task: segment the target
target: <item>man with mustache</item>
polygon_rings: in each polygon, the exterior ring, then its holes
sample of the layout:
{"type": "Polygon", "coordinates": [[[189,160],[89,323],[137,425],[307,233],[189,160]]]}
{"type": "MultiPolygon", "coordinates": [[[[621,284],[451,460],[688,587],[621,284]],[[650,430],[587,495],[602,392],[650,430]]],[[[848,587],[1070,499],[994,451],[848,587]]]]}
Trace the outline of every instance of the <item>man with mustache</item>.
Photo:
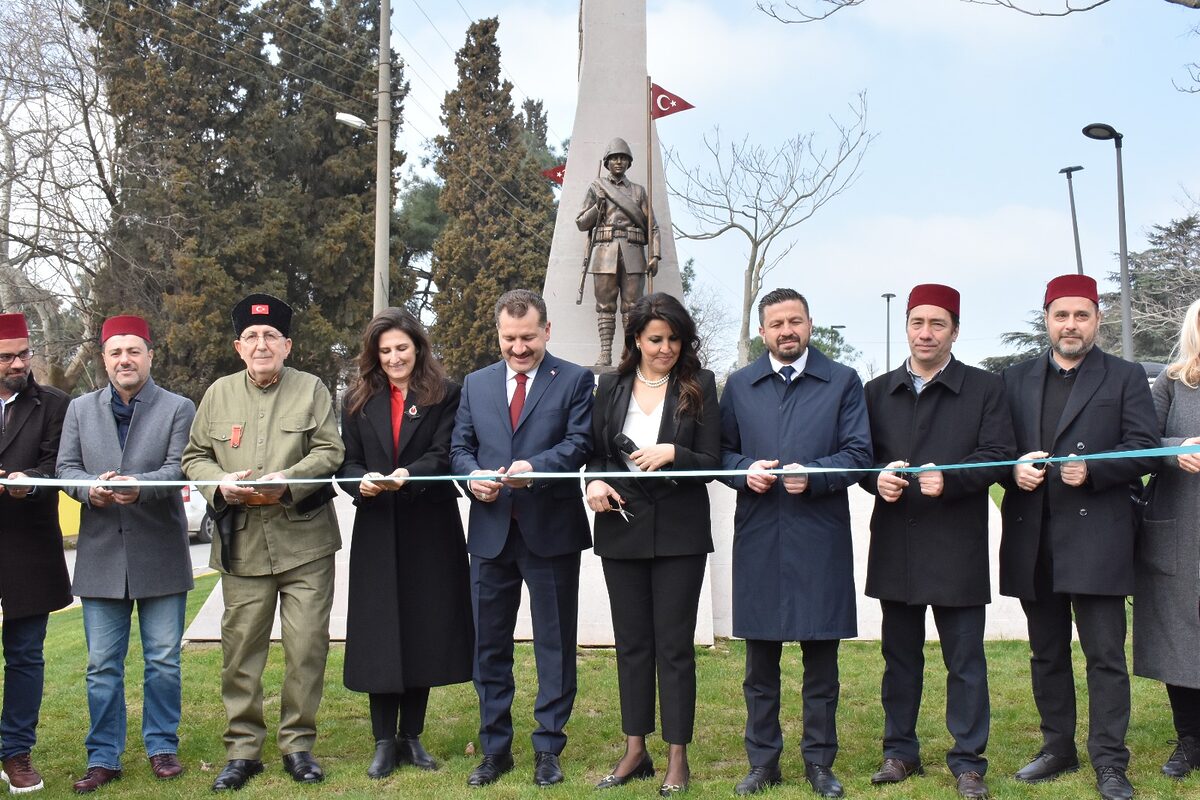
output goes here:
{"type": "Polygon", "coordinates": [[[153,775],[162,781],[176,778],[184,771],[178,755],[181,708],[181,647],[188,591],[193,587],[186,518],[179,486],[139,486],[137,481],[181,481],[181,458],[196,409],[191,400],[159,388],[150,376],[154,353],[149,325],[141,316],[121,315],[105,320],[99,337],[109,385],[71,401],[64,426],[58,461],[58,477],[80,483],[64,490],[82,504],[73,592],[81,598],[88,654],[86,677],[90,726],[86,739],[87,771],[73,786],[76,793],[89,793],[121,776],[126,737],[125,662],[136,604],[143,664],[142,738],[153,775]],[[119,481],[121,486],[86,485],[92,480],[119,481]]]}
{"type": "Polygon", "coordinates": [[[1096,280],[1085,275],[1067,274],[1050,280],[1043,301],[1050,349],[1005,371],[1004,380],[1020,461],[1005,477],[1000,571],[1001,593],[1019,598],[1028,620],[1033,694],[1041,718],[1042,746],[1031,762],[1016,773],[1016,780],[1036,784],[1080,769],[1075,743],[1076,705],[1071,660],[1072,615],[1086,660],[1089,701],[1088,751],[1100,796],[1106,800],[1130,800],[1134,791],[1125,773],[1130,755],[1124,741],[1130,714],[1130,690],[1125,652],[1126,624],[1125,597],[1133,592],[1135,524],[1129,485],[1154,468],[1158,459],[1134,458],[1038,463],[1037,459],[1158,447],[1157,419],[1143,367],[1103,352],[1095,343],[1101,319],[1096,280]]]}
{"type": "Polygon", "coordinates": [[[726,481],[737,490],[733,559],[733,634],[746,640],[746,666],[743,687],[747,710],[745,744],[751,771],[734,789],[739,796],[755,793],[780,783],[783,737],[780,725],[780,663],[783,641],[800,641],[803,661],[803,738],[801,744],[806,779],[820,797],[841,797],[844,789],[831,769],[838,750],[835,715],[839,696],[838,641],[857,635],[851,534],[847,489],[859,477],[853,472],[827,472],[780,477],[765,470],[812,467],[842,469],[867,468],[873,457],[863,386],[855,370],[831,360],[809,344],[813,326],[806,298],[791,289],[776,289],[759,302],[760,332],[768,352],[729,377],[721,399],[723,468],[752,472],[726,481]]]}
{"type": "MultiPolygon", "coordinates": [[[[31,759],[42,697],[44,669],[43,648],[49,612],[63,608],[72,602],[58,515],[59,492],[54,488],[0,484],[0,608],[3,612],[2,641],[4,664],[3,708],[0,717],[0,778],[7,782],[11,793],[26,793],[43,789],[43,782],[31,759]]],[[[56,388],[39,385],[30,373],[31,353],[27,323],[23,313],[0,314],[0,477],[15,481],[27,477],[53,477],[68,397],[56,388]]]]}

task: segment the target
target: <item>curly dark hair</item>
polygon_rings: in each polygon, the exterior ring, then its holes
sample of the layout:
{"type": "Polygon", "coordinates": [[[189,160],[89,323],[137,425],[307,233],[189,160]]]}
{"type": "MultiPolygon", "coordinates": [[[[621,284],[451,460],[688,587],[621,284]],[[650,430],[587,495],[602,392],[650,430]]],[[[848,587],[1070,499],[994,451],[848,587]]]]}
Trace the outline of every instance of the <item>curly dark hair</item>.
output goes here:
{"type": "Polygon", "coordinates": [[[637,336],[654,320],[662,320],[680,340],[680,354],[671,374],[679,385],[680,399],[676,409],[676,417],[686,413],[698,417],[702,413],[703,400],[697,375],[702,366],[697,353],[699,342],[695,323],[682,303],[673,296],[659,291],[639,298],[624,316],[624,349],[618,371],[622,376],[632,373],[639,364],[641,355],[635,344],[637,336]]]}
{"type": "Polygon", "coordinates": [[[380,364],[378,350],[380,337],[388,331],[397,330],[407,334],[413,341],[415,352],[414,366],[409,385],[409,395],[406,402],[424,405],[440,402],[445,396],[445,371],[433,353],[428,337],[421,323],[407,310],[390,306],[371,319],[364,332],[361,352],[357,358],[358,378],[347,394],[346,405],[349,416],[358,414],[372,396],[388,389],[388,379],[380,364]]]}

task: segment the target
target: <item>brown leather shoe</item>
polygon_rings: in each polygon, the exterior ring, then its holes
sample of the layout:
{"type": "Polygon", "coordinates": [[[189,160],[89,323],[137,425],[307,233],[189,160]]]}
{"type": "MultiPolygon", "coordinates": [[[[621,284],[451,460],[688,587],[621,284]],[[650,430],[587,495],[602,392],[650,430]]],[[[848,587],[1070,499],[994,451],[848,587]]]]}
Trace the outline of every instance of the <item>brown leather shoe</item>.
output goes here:
{"type": "Polygon", "coordinates": [[[156,778],[162,780],[169,780],[178,777],[183,773],[184,769],[176,754],[174,753],[165,753],[154,755],[149,757],[149,761],[153,772],[156,778]]]}
{"type": "Polygon", "coordinates": [[[924,775],[924,769],[920,762],[907,762],[898,758],[885,758],[880,768],[871,778],[871,783],[877,785],[882,784],[899,783],[914,775],[924,775]]]}
{"type": "Polygon", "coordinates": [[[72,785],[75,792],[81,794],[93,792],[105,784],[120,778],[122,774],[121,770],[113,770],[99,766],[90,766],[83,777],[72,785]]]}
{"type": "Polygon", "coordinates": [[[45,787],[41,776],[34,767],[29,753],[21,753],[2,760],[3,771],[0,771],[0,779],[8,783],[10,794],[20,794],[38,791],[45,787]]]}
{"type": "Polygon", "coordinates": [[[982,775],[973,771],[969,771],[957,775],[957,789],[960,796],[972,800],[986,800],[989,796],[989,791],[982,775]]]}

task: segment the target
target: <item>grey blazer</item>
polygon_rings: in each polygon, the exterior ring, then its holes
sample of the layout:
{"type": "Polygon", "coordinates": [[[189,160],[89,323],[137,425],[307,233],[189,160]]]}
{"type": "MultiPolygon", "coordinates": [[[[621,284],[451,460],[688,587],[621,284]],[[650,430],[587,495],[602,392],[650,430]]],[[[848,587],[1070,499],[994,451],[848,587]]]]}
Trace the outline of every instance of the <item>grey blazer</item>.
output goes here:
{"type": "MultiPolygon", "coordinates": [[[[186,521],[180,487],[141,487],[136,504],[93,508],[88,504],[88,487],[74,485],[63,490],[83,504],[72,593],[78,596],[110,599],[154,597],[185,592],[193,587],[186,521]]],[[[109,385],[72,400],[67,410],[57,462],[57,477],[69,480],[90,480],[111,469],[144,480],[182,480],[181,458],[195,412],[193,401],[157,387],[151,378],[139,393],[124,450],[120,446],[109,385]]]]}

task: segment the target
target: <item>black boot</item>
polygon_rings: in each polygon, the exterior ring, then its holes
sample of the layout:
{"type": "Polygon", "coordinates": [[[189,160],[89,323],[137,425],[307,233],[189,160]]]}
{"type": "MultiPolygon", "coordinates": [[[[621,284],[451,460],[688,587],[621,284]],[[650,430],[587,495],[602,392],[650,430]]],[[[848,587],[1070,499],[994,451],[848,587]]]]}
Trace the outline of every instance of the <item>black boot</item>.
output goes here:
{"type": "Polygon", "coordinates": [[[381,779],[387,777],[397,768],[397,743],[395,737],[377,741],[375,753],[373,760],[367,771],[368,776],[373,779],[381,779]]]}
{"type": "Polygon", "coordinates": [[[1176,748],[1161,770],[1163,774],[1176,779],[1184,779],[1193,771],[1200,768],[1200,737],[1190,736],[1182,736],[1176,742],[1176,748]]]}
{"type": "Polygon", "coordinates": [[[439,768],[436,760],[424,749],[418,737],[414,736],[410,737],[398,736],[395,741],[399,763],[410,764],[427,771],[435,771],[439,768]]]}

